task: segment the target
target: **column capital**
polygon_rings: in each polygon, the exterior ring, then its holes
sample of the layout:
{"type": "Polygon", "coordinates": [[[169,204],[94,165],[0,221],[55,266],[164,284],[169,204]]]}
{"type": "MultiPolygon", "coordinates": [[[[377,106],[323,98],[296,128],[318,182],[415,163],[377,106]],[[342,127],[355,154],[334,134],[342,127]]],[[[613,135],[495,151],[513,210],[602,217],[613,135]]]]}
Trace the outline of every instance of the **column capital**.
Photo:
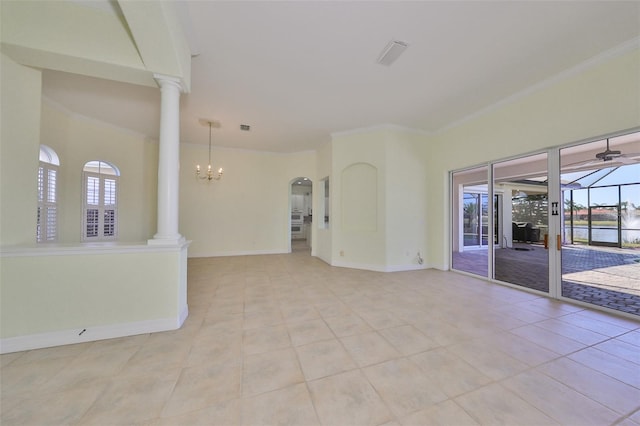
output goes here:
{"type": "Polygon", "coordinates": [[[181,93],[188,93],[186,86],[182,78],[166,75],[162,74],[154,73],[153,76],[156,81],[161,88],[165,85],[172,85],[178,88],[181,93]]]}

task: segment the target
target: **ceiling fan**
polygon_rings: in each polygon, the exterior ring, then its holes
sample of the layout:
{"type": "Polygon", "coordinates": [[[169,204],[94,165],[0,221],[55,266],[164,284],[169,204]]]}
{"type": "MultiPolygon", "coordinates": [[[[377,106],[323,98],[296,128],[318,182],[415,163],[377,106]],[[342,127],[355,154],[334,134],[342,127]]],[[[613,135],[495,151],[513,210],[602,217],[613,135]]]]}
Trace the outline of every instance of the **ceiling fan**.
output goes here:
{"type": "Polygon", "coordinates": [[[623,154],[621,150],[610,150],[609,139],[606,139],[606,148],[604,151],[596,153],[594,159],[587,160],[561,166],[563,170],[582,168],[594,168],[593,166],[602,168],[609,167],[618,167],[624,165],[640,162],[640,153],[623,154]]]}

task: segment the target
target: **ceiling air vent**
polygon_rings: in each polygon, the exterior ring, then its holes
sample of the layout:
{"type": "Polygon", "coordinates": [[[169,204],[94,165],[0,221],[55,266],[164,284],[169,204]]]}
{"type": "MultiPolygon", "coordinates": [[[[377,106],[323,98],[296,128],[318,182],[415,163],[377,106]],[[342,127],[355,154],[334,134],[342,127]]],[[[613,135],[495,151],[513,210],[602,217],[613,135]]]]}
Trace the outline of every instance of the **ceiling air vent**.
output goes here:
{"type": "Polygon", "coordinates": [[[240,130],[243,131],[250,131],[250,125],[242,124],[240,124],[240,130]]]}
{"type": "Polygon", "coordinates": [[[392,40],[383,50],[378,59],[377,63],[387,66],[391,65],[404,51],[408,47],[408,43],[402,41],[396,40],[392,40]]]}

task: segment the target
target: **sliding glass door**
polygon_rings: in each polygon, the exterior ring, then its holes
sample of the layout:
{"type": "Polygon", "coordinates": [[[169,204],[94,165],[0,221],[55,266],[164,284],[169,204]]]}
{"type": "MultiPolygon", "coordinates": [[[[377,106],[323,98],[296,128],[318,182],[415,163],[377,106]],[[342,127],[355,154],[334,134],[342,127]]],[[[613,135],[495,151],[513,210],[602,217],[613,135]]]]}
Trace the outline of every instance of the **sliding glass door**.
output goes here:
{"type": "Polygon", "coordinates": [[[488,278],[488,244],[490,236],[489,219],[490,206],[488,202],[487,167],[479,167],[473,169],[457,172],[452,175],[452,182],[454,206],[452,219],[453,227],[452,248],[452,267],[457,270],[476,274],[488,278]]]}
{"type": "Polygon", "coordinates": [[[627,135],[561,149],[560,154],[561,181],[564,204],[561,261],[561,297],[633,314],[640,315],[640,133],[627,135]]]}
{"type": "Polygon", "coordinates": [[[501,229],[494,252],[494,269],[493,279],[547,293],[549,292],[549,255],[547,246],[549,223],[548,214],[549,204],[548,199],[547,154],[543,153],[514,159],[493,164],[493,184],[494,192],[501,195],[502,202],[496,205],[496,216],[503,218],[504,226],[497,228],[501,229]]]}
{"type": "Polygon", "coordinates": [[[640,316],[640,132],[573,146],[488,164],[451,173],[452,217],[451,264],[454,269],[559,298],[602,307],[640,316]]]}

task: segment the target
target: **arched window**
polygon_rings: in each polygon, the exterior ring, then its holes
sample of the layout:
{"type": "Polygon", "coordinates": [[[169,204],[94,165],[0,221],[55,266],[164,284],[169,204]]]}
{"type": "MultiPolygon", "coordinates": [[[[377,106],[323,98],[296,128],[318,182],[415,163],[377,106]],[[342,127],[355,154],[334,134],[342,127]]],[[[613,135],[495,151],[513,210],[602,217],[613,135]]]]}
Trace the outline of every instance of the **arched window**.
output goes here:
{"type": "Polygon", "coordinates": [[[119,170],[111,164],[101,161],[91,161],[86,163],[83,169],[83,229],[82,236],[84,241],[113,240],[117,238],[117,195],[119,170]]]}
{"type": "Polygon", "coordinates": [[[58,168],[60,164],[58,156],[53,149],[45,145],[41,145],[39,155],[38,182],[38,200],[37,213],[36,240],[38,243],[45,242],[56,242],[58,233],[57,220],[58,211],[57,200],[57,176],[58,168]]]}

